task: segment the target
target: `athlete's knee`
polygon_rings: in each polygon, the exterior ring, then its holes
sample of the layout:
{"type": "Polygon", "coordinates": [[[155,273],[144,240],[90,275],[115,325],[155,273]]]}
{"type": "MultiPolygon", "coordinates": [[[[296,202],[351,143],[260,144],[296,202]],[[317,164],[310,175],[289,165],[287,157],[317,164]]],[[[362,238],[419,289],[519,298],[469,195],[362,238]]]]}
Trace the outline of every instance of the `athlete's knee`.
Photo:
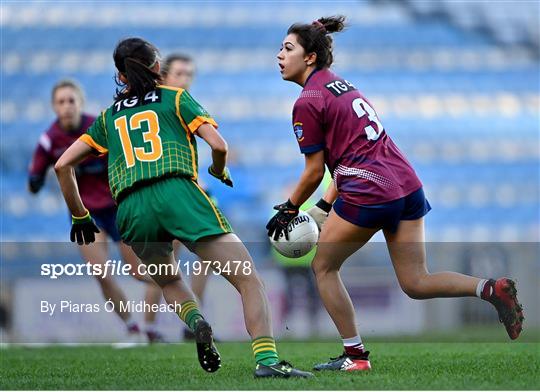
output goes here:
{"type": "Polygon", "coordinates": [[[330,273],[334,273],[338,271],[339,267],[322,257],[315,257],[312,263],[311,267],[314,274],[317,280],[325,277],[330,273]]]}
{"type": "Polygon", "coordinates": [[[173,285],[177,284],[181,281],[181,277],[178,275],[155,275],[157,276],[152,276],[152,277],[157,285],[162,289],[166,288],[169,285],[173,285]]]}
{"type": "Polygon", "coordinates": [[[250,274],[244,275],[237,277],[236,281],[235,281],[234,285],[240,293],[251,290],[255,289],[264,290],[264,284],[262,280],[256,271],[252,271],[250,274]]]}
{"type": "Polygon", "coordinates": [[[99,285],[104,288],[113,286],[116,284],[112,276],[108,275],[102,276],[104,275],[95,275],[95,278],[99,285]]]}
{"type": "Polygon", "coordinates": [[[422,276],[411,278],[411,277],[404,279],[399,279],[400,286],[404,292],[408,296],[412,299],[423,299],[428,298],[423,288],[422,281],[422,276]]]}
{"type": "Polygon", "coordinates": [[[138,281],[150,284],[155,284],[149,275],[143,275],[136,271],[132,273],[132,277],[138,281]]]}
{"type": "Polygon", "coordinates": [[[417,287],[411,286],[402,286],[402,289],[407,295],[409,297],[412,299],[423,299],[424,297],[421,290],[420,291],[417,287]]]}

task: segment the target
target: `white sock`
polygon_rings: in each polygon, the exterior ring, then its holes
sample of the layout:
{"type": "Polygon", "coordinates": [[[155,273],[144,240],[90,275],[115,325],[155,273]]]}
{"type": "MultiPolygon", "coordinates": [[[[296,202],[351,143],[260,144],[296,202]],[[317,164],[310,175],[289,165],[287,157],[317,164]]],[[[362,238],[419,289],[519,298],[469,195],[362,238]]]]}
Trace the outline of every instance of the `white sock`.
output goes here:
{"type": "Polygon", "coordinates": [[[480,298],[482,298],[481,295],[485,285],[488,281],[487,279],[484,279],[480,280],[476,288],[476,296],[480,298]]]}
{"type": "Polygon", "coordinates": [[[342,339],[343,345],[346,347],[359,346],[363,346],[362,343],[362,341],[359,335],[353,337],[352,338],[342,339]]]}
{"type": "Polygon", "coordinates": [[[146,331],[155,332],[157,328],[156,327],[156,322],[154,321],[152,322],[146,322],[145,325],[145,329],[146,331]]]}
{"type": "Polygon", "coordinates": [[[127,319],[124,321],[127,328],[134,327],[132,326],[137,325],[137,323],[131,315],[129,315],[127,319]]]}

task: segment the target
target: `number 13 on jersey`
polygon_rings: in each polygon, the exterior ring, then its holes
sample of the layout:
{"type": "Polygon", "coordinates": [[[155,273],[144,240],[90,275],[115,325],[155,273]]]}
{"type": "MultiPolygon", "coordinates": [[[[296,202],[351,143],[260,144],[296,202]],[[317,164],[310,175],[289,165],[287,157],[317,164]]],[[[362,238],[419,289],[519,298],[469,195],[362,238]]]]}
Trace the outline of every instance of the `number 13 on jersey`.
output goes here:
{"type": "Polygon", "coordinates": [[[139,112],[130,117],[128,126],[128,120],[126,115],[117,118],[114,122],[115,127],[119,134],[127,166],[129,168],[135,165],[135,158],[143,162],[156,161],[161,157],[163,152],[161,139],[159,135],[159,122],[157,113],[151,110],[147,110],[142,112],[139,112]],[[149,143],[150,148],[149,151],[145,151],[145,147],[137,147],[133,148],[129,133],[142,127],[143,122],[147,122],[148,130],[143,133],[143,139],[145,143],[149,143]]]}

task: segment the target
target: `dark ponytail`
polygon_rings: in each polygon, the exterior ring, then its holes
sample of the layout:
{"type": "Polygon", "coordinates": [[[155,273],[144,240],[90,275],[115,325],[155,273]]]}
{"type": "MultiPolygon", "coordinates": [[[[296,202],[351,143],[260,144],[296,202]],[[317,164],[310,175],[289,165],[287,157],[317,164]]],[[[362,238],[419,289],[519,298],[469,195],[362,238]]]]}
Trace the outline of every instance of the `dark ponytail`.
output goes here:
{"type": "Polygon", "coordinates": [[[125,99],[134,96],[138,97],[142,99],[148,92],[153,91],[161,80],[160,75],[152,70],[152,69],[159,60],[159,52],[155,46],[140,38],[128,38],[119,42],[116,47],[113,56],[116,68],[127,80],[127,85],[122,83],[117,78],[116,83],[121,88],[116,90],[115,100],[125,99]]]}
{"type": "Polygon", "coordinates": [[[316,53],[317,57],[316,62],[316,68],[321,68],[330,67],[333,62],[332,44],[333,42],[332,38],[329,34],[342,31],[345,27],[345,16],[337,15],[338,16],[323,17],[314,21],[310,24],[305,24],[297,23],[290,26],[286,34],[295,34],[300,44],[304,49],[306,53],[316,53]]]}

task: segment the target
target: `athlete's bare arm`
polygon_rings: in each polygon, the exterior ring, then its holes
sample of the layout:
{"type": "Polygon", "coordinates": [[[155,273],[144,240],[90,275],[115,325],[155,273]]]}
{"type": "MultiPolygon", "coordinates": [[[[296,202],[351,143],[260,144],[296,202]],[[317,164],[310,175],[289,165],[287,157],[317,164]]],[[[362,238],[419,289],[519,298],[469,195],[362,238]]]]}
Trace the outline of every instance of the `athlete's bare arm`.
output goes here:
{"type": "Polygon", "coordinates": [[[324,162],[324,152],[323,150],[313,153],[305,154],[305,165],[304,170],[297,185],[290,198],[290,200],[294,205],[299,206],[303,204],[315,191],[320,184],[324,176],[325,171],[324,162]]]}
{"type": "Polygon", "coordinates": [[[228,150],[228,146],[226,142],[217,130],[210,124],[204,123],[197,129],[196,134],[199,136],[211,147],[212,151],[213,171],[216,173],[223,173],[226,165],[227,154],[228,150]]]}
{"type": "Polygon", "coordinates": [[[87,212],[87,211],[81,199],[78,188],[75,176],[74,167],[84,159],[92,154],[92,148],[84,142],[77,140],[65,151],[55,164],[55,171],[63,194],[67,205],[72,215],[77,217],[84,216],[87,212]]]}

